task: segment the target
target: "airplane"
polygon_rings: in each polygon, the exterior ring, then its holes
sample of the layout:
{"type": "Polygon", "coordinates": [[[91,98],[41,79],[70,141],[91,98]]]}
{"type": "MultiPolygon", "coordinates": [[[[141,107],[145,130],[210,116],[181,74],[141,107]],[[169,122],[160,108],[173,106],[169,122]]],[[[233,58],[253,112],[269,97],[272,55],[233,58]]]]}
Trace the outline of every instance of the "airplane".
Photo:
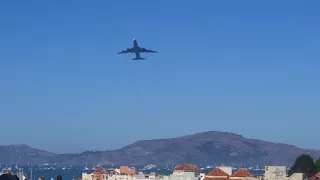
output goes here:
{"type": "Polygon", "coordinates": [[[131,48],[127,48],[127,49],[120,52],[117,54],[130,53],[135,53],[136,57],[131,60],[143,60],[146,58],[142,58],[140,55],[140,53],[157,53],[157,51],[148,50],[144,48],[139,47],[138,44],[137,40],[135,39],[133,39],[133,47],[131,48]]]}

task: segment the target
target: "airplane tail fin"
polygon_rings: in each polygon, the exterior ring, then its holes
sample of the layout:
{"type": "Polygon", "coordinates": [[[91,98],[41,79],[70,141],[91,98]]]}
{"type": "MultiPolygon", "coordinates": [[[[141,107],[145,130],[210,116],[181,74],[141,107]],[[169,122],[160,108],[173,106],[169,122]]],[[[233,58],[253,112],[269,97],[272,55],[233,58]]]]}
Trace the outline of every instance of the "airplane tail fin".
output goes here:
{"type": "Polygon", "coordinates": [[[133,60],[145,60],[145,58],[139,57],[135,58],[131,59],[133,60]]]}

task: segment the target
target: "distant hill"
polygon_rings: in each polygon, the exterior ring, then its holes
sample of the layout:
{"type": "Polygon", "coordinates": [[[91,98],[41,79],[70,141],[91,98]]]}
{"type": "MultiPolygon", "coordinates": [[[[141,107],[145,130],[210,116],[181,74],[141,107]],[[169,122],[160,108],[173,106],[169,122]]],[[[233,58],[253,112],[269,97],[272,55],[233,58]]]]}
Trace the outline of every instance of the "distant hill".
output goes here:
{"type": "Polygon", "coordinates": [[[48,159],[53,157],[57,155],[56,154],[33,148],[27,145],[22,144],[20,145],[6,145],[0,146],[0,161],[12,164],[24,162],[26,165],[28,162],[32,162],[35,164],[42,164],[44,159],[48,159]]]}
{"type": "Polygon", "coordinates": [[[56,154],[34,149],[24,145],[25,148],[9,148],[6,146],[0,146],[0,159],[6,158],[7,160],[16,161],[20,163],[34,162],[55,162],[63,164],[76,164],[83,165],[85,164],[92,165],[100,163],[107,164],[115,164],[120,165],[125,164],[129,165],[134,164],[138,165],[155,164],[162,165],[169,164],[173,161],[175,165],[187,162],[199,165],[218,164],[228,164],[239,165],[243,164],[250,165],[258,165],[291,164],[297,156],[303,153],[307,153],[315,158],[320,158],[320,150],[314,150],[302,149],[291,145],[267,142],[260,140],[243,138],[243,136],[232,133],[212,131],[202,133],[167,139],[142,140],[114,151],[85,152],[80,154],[56,154]],[[16,149],[25,153],[17,153],[16,149]],[[5,151],[1,151],[5,147],[7,147],[5,151]],[[21,154],[24,156],[20,160],[21,154]]]}

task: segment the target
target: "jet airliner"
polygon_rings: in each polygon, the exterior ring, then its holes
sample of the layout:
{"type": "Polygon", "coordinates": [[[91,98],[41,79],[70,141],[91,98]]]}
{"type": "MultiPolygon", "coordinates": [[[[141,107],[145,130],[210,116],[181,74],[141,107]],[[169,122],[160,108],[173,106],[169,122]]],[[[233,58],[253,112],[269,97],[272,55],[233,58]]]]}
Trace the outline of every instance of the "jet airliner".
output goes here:
{"type": "Polygon", "coordinates": [[[139,47],[138,44],[137,40],[135,38],[133,41],[133,47],[131,48],[127,48],[127,49],[120,52],[117,54],[130,53],[135,53],[135,55],[136,57],[131,60],[143,60],[146,58],[142,58],[140,55],[140,53],[157,53],[157,52],[152,50],[148,50],[144,48],[139,47]]]}

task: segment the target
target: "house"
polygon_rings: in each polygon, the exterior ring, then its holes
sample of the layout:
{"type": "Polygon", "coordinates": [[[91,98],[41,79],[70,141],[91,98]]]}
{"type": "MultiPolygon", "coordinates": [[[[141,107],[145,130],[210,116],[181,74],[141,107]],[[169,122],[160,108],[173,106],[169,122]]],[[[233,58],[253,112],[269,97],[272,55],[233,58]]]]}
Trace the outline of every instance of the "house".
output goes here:
{"type": "Polygon", "coordinates": [[[201,170],[198,168],[190,164],[183,164],[173,169],[173,172],[169,177],[170,180],[199,180],[200,178],[200,174],[201,170]]]}
{"type": "Polygon", "coordinates": [[[95,170],[91,175],[91,180],[104,180],[108,179],[108,176],[110,173],[106,171],[102,168],[99,168],[95,170]]]}
{"type": "Polygon", "coordinates": [[[131,169],[127,166],[120,166],[120,174],[123,175],[137,175],[138,173],[135,169],[131,169]]]}
{"type": "Polygon", "coordinates": [[[256,177],[251,173],[245,169],[242,168],[232,174],[229,179],[232,180],[255,180],[258,178],[256,177]]]}
{"type": "Polygon", "coordinates": [[[287,177],[287,170],[286,166],[265,166],[265,177],[264,175],[265,180],[302,180],[303,178],[303,173],[295,173],[290,176],[291,177],[287,177]]]}
{"type": "MultiPolygon", "coordinates": [[[[145,175],[143,173],[139,173],[135,170],[134,169],[130,169],[126,166],[121,166],[120,169],[113,171],[109,172],[101,168],[96,169],[93,173],[89,174],[85,173],[86,172],[82,173],[82,180],[157,180],[159,179],[157,174],[153,173],[152,173],[145,175]]],[[[166,179],[162,179],[160,180],[164,180],[166,179]]]]}
{"type": "Polygon", "coordinates": [[[223,170],[219,168],[216,168],[214,169],[205,175],[205,176],[204,180],[229,180],[229,174],[224,171],[223,170]]]}
{"type": "Polygon", "coordinates": [[[206,174],[205,179],[206,180],[257,180],[257,178],[251,173],[245,169],[242,168],[237,171],[233,173],[231,167],[219,167],[215,169],[206,174]]]}

